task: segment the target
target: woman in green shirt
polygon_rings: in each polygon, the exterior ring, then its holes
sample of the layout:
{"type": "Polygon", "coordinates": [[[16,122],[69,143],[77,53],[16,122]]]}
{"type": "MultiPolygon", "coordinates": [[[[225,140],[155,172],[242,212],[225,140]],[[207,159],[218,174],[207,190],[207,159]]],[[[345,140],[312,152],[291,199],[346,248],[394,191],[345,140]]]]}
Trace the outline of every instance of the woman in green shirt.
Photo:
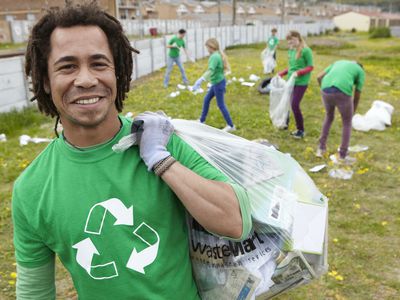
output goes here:
{"type": "Polygon", "coordinates": [[[206,47],[210,54],[210,57],[208,63],[208,70],[198,79],[193,87],[193,90],[197,90],[203,81],[208,80],[213,84],[204,99],[202,113],[199,121],[204,124],[208,113],[211,100],[215,95],[217,102],[217,104],[227,124],[222,130],[227,132],[236,130],[224,101],[224,95],[226,91],[226,82],[224,72],[230,70],[229,64],[226,56],[223,51],[220,50],[218,41],[214,38],[211,38],[206,41],[206,47]]]}
{"type": "MultiPolygon", "coordinates": [[[[282,71],[277,74],[282,77],[287,74],[289,79],[292,74],[296,77],[295,84],[292,96],[291,103],[292,110],[295,118],[297,130],[291,133],[294,138],[301,139],[305,136],[303,117],[300,107],[300,103],[308,86],[313,68],[313,58],[311,49],[306,44],[299,32],[291,30],[286,38],[289,46],[288,54],[289,68],[282,71]]],[[[287,125],[289,122],[289,116],[288,118],[287,125]]]]}

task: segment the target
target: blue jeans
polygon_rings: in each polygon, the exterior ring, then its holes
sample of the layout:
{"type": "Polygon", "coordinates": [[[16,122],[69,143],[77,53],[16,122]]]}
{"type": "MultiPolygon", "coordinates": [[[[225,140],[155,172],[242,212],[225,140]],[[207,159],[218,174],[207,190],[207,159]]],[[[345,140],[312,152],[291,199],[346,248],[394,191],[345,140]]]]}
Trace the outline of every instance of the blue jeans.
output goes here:
{"type": "Polygon", "coordinates": [[[168,55],[167,62],[167,67],[164,79],[164,86],[167,86],[169,82],[170,76],[174,62],[177,65],[180,70],[182,77],[183,82],[184,84],[188,84],[188,80],[186,76],[185,71],[181,62],[180,57],[180,56],[174,58],[169,56],[168,55]]]}
{"type": "Polygon", "coordinates": [[[226,91],[226,81],[224,78],[222,81],[218,83],[211,86],[210,89],[206,95],[204,99],[202,113],[200,118],[200,122],[205,122],[209,109],[210,103],[213,97],[215,96],[217,100],[217,104],[225,120],[228,125],[233,127],[234,126],[227,108],[224,101],[224,95],[226,91]]]}

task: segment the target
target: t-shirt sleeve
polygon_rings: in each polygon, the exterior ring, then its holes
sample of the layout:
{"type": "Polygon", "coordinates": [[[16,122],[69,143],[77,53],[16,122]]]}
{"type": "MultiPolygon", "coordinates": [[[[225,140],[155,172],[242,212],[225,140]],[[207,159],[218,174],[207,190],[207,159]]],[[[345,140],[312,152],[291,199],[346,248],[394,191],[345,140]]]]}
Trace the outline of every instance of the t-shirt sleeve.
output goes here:
{"type": "Polygon", "coordinates": [[[333,64],[330,65],[326,68],[325,68],[324,72],[327,74],[332,68],[333,64]]]}
{"type": "Polygon", "coordinates": [[[54,252],[49,249],[40,236],[29,221],[29,216],[23,206],[23,201],[19,198],[18,187],[14,186],[12,205],[12,215],[14,230],[14,243],[16,260],[21,266],[28,267],[38,267],[47,263],[52,259],[54,259],[54,252]]]}
{"type": "Polygon", "coordinates": [[[208,65],[208,69],[211,73],[212,74],[214,73],[217,67],[218,62],[215,56],[212,55],[209,60],[208,65]]]}
{"type": "Polygon", "coordinates": [[[27,268],[17,264],[17,275],[18,273],[16,288],[16,295],[18,300],[38,299],[43,300],[52,300],[56,299],[55,276],[55,263],[54,259],[47,263],[42,266],[38,267],[31,268],[27,268]]]}
{"type": "Polygon", "coordinates": [[[197,153],[193,148],[175,134],[171,138],[167,146],[167,148],[175,159],[176,159],[183,165],[199,175],[207,179],[228,183],[233,188],[239,203],[242,218],[243,228],[241,237],[238,239],[233,239],[228,237],[224,237],[233,240],[243,240],[248,236],[251,230],[252,226],[250,205],[247,193],[245,189],[231,180],[224,174],[213,166],[197,153]]]}
{"type": "Polygon", "coordinates": [[[182,40],[182,47],[185,48],[186,48],[186,45],[184,40],[182,40]]]}
{"type": "Polygon", "coordinates": [[[304,48],[303,53],[306,65],[307,66],[313,66],[313,59],[312,50],[309,48],[304,48]]]}
{"type": "Polygon", "coordinates": [[[365,81],[365,72],[362,70],[361,69],[358,75],[357,79],[355,83],[356,83],[356,90],[360,92],[361,92],[365,81]]]}
{"type": "Polygon", "coordinates": [[[174,37],[170,39],[168,43],[168,45],[171,45],[175,43],[175,37],[174,37]]]}

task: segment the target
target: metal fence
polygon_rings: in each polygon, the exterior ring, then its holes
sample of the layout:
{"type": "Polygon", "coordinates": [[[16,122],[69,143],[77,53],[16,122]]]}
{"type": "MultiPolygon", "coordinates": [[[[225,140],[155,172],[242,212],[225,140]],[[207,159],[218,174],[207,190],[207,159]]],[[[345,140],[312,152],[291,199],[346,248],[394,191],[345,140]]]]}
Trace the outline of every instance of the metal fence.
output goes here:
{"type": "MultiPolygon", "coordinates": [[[[222,27],[196,28],[188,29],[185,37],[186,43],[186,47],[190,55],[197,60],[206,57],[208,53],[205,47],[205,42],[208,38],[215,37],[220,43],[222,50],[229,46],[265,42],[273,26],[278,29],[278,35],[279,39],[283,39],[289,30],[293,29],[293,25],[287,24],[281,24],[279,25],[232,26],[222,27]]],[[[0,59],[0,112],[4,112],[23,107],[29,105],[29,100],[31,96],[28,88],[29,84],[29,80],[24,76],[23,67],[23,57],[17,57],[0,59]]],[[[173,35],[167,35],[160,38],[155,38],[142,40],[132,41],[131,45],[140,50],[140,54],[134,56],[134,67],[132,78],[134,80],[158,70],[166,66],[168,49],[166,46],[168,41],[173,35]]],[[[323,32],[327,29],[332,29],[334,25],[330,22],[319,22],[317,23],[295,24],[295,28],[304,36],[311,34],[318,34],[323,32]]],[[[184,54],[181,59],[185,62],[187,58],[184,54]]]]}

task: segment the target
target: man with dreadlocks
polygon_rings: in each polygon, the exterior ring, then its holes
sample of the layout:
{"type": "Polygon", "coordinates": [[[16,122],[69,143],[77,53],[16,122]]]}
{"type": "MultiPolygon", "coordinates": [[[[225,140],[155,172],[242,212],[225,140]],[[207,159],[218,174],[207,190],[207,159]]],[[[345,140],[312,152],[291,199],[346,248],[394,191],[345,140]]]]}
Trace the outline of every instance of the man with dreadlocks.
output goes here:
{"type": "Polygon", "coordinates": [[[186,210],[206,229],[216,234],[234,239],[244,239],[249,233],[252,226],[245,192],[211,166],[191,148],[174,134],[172,125],[164,115],[147,112],[136,117],[133,123],[117,113],[122,111],[125,94],[129,89],[132,70],[132,52],[137,52],[130,45],[118,21],[98,8],[94,2],[78,6],[69,5],[61,10],[47,12],[33,28],[26,53],[26,74],[31,76],[34,96],[41,112],[56,118],[62,123],[64,130],[31,164],[15,182],[13,194],[13,207],[14,241],[18,276],[16,290],[18,299],[55,299],[54,267],[56,254],[71,274],[79,299],[199,299],[198,292],[192,276],[185,216],[186,210]],[[128,135],[138,123],[141,129],[139,144],[122,153],[113,152],[112,147],[123,137],[128,135]]]}

